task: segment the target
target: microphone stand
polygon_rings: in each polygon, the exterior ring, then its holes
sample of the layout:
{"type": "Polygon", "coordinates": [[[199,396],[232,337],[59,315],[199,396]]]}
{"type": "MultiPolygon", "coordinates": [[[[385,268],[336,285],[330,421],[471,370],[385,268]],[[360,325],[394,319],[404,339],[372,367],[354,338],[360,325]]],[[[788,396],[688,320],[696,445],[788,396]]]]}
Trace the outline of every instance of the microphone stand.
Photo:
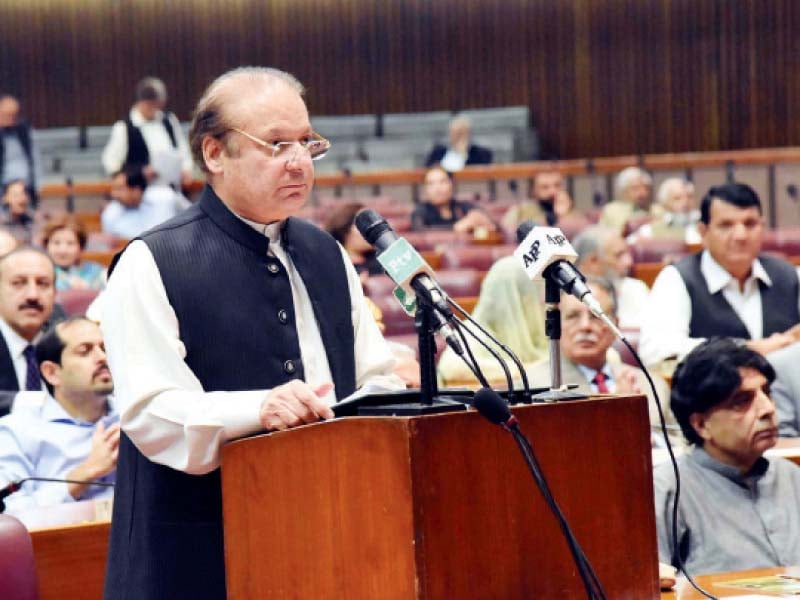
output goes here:
{"type": "Polygon", "coordinates": [[[561,336],[561,316],[559,307],[561,290],[557,282],[550,277],[545,277],[545,331],[549,339],[549,353],[551,377],[551,390],[532,395],[532,402],[551,402],[582,399],[588,398],[586,395],[571,391],[562,381],[561,358],[560,340],[561,336]]]}
{"type": "Polygon", "coordinates": [[[421,381],[420,394],[420,402],[389,404],[370,406],[363,406],[359,408],[359,415],[386,415],[409,416],[461,411],[467,410],[466,404],[456,399],[439,395],[436,372],[435,356],[436,352],[435,333],[435,320],[432,313],[436,310],[432,303],[418,295],[414,322],[418,337],[418,343],[421,381]]]}

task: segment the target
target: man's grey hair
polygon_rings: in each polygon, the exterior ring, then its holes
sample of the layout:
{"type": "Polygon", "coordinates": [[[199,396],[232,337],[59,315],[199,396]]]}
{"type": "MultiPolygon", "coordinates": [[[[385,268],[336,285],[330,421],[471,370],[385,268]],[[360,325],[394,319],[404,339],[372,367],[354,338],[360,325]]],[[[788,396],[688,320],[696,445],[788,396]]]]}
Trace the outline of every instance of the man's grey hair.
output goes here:
{"type": "Polygon", "coordinates": [[[464,125],[467,129],[471,130],[472,126],[471,120],[468,116],[461,114],[457,115],[450,121],[449,126],[451,128],[457,125],[464,125]]]}
{"type": "Polygon", "coordinates": [[[673,177],[674,178],[669,178],[663,181],[659,187],[656,197],[658,204],[666,206],[669,196],[675,188],[683,188],[688,189],[692,184],[686,180],[681,178],[673,177]]]}
{"type": "Polygon", "coordinates": [[[597,276],[587,276],[586,281],[587,285],[597,287],[602,289],[609,295],[611,302],[611,310],[609,316],[616,319],[618,307],[617,294],[613,284],[608,278],[597,276]]]}
{"type": "Polygon", "coordinates": [[[138,82],[135,91],[135,101],[154,101],[166,103],[168,96],[166,86],[162,80],[155,77],[150,76],[144,78],[138,82]]]}
{"type": "Polygon", "coordinates": [[[600,225],[593,225],[584,229],[574,240],[572,245],[578,256],[576,263],[577,267],[589,256],[594,254],[601,255],[603,246],[608,239],[619,234],[615,229],[600,225]]]}
{"type": "Polygon", "coordinates": [[[652,176],[644,170],[638,167],[629,167],[622,170],[616,177],[614,181],[614,198],[618,200],[624,197],[627,190],[630,186],[640,179],[645,181],[648,185],[652,185],[652,176]]]}
{"type": "Polygon", "coordinates": [[[224,141],[227,151],[234,151],[231,141],[227,139],[227,135],[233,125],[225,106],[226,97],[224,93],[225,87],[232,81],[238,79],[250,79],[254,85],[269,82],[281,82],[291,87],[300,95],[304,94],[305,88],[293,75],[275,68],[252,66],[243,66],[229,71],[221,75],[210,84],[201,97],[195,110],[189,133],[189,143],[194,161],[202,171],[209,173],[203,157],[202,144],[205,137],[209,136],[224,141]]]}
{"type": "Polygon", "coordinates": [[[52,267],[54,280],[53,281],[53,285],[55,285],[55,264],[48,253],[36,247],[28,245],[21,245],[0,258],[0,277],[2,276],[3,266],[7,261],[16,255],[25,253],[34,254],[44,257],[52,267]]]}

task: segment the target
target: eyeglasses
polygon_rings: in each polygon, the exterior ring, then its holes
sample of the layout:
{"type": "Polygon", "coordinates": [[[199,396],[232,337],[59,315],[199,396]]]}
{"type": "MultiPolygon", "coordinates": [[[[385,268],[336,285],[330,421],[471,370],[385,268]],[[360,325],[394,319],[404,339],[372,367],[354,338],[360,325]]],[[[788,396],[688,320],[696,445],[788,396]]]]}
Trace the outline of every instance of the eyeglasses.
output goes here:
{"type": "Polygon", "coordinates": [[[294,160],[297,156],[297,148],[298,146],[309,155],[312,160],[317,160],[323,157],[327,153],[331,146],[330,141],[313,132],[309,135],[298,141],[288,141],[268,142],[254,136],[238,128],[231,128],[231,130],[241,134],[257,144],[270,150],[272,158],[277,158],[289,160],[294,160]]]}

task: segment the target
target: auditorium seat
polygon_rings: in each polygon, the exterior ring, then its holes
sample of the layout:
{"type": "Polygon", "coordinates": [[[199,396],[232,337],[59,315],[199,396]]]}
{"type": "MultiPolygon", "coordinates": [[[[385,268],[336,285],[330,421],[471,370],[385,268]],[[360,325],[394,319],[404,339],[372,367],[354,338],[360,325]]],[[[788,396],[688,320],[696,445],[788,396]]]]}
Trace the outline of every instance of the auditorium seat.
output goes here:
{"type": "Polygon", "coordinates": [[[390,336],[407,335],[415,333],[414,322],[414,317],[407,314],[397,300],[390,295],[370,297],[382,312],[382,320],[385,327],[384,336],[390,336]]]}
{"type": "Polygon", "coordinates": [[[484,246],[469,246],[453,247],[445,249],[442,253],[442,269],[446,270],[451,269],[458,269],[471,268],[486,271],[500,258],[511,255],[516,248],[515,244],[502,244],[504,245],[484,246]]]}
{"type": "Polygon", "coordinates": [[[10,515],[0,514],[0,574],[0,598],[18,600],[38,600],[39,594],[32,541],[29,532],[20,521],[10,515]]]}
{"type": "Polygon", "coordinates": [[[671,262],[689,253],[689,249],[683,240],[667,239],[655,239],[644,239],[638,240],[630,246],[633,257],[635,263],[671,262]]]}
{"type": "Polygon", "coordinates": [[[89,306],[99,293],[99,290],[73,289],[61,290],[56,293],[56,301],[61,305],[68,316],[81,315],[85,314],[89,306]]]}
{"type": "Polygon", "coordinates": [[[426,230],[414,231],[409,232],[404,236],[411,245],[419,251],[428,250],[435,250],[442,247],[467,244],[469,236],[461,235],[451,230],[439,229],[430,229],[426,230]]]}
{"type": "Polygon", "coordinates": [[[800,256],[800,228],[778,228],[780,229],[770,230],[765,232],[762,245],[762,249],[766,252],[778,252],[788,257],[800,256]]]}
{"type": "Polygon", "coordinates": [[[641,215],[630,218],[625,224],[623,231],[623,237],[626,237],[636,231],[645,224],[652,221],[652,216],[648,214],[644,215],[641,215]]]}

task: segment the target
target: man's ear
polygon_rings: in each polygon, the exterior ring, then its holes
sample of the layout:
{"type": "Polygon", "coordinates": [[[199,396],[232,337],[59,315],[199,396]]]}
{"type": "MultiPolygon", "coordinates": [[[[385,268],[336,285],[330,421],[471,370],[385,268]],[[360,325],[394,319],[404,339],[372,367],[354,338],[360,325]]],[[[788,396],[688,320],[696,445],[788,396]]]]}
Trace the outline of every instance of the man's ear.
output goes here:
{"type": "Polygon", "coordinates": [[[42,376],[51,386],[56,387],[60,384],[60,378],[61,366],[52,361],[43,361],[40,366],[40,372],[42,376]]]}
{"type": "Polygon", "coordinates": [[[205,165],[212,174],[217,174],[221,173],[223,169],[221,159],[226,150],[224,143],[220,140],[209,135],[203,138],[201,146],[205,165]]]}
{"type": "Polygon", "coordinates": [[[707,234],[708,230],[708,226],[704,223],[702,221],[697,223],[696,227],[698,232],[703,240],[704,240],[707,234]]]}
{"type": "Polygon", "coordinates": [[[689,423],[693,428],[699,437],[706,441],[710,440],[710,433],[707,427],[707,419],[705,413],[692,413],[689,418],[689,423]]]}

